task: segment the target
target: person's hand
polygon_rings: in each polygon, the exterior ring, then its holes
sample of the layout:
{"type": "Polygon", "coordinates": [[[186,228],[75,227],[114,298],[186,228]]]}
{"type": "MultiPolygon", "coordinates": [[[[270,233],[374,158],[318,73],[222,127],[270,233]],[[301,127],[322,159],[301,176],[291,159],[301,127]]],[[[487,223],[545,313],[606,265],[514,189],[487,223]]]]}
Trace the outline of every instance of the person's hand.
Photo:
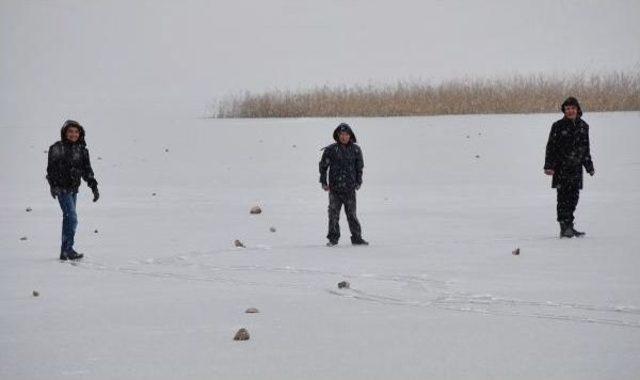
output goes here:
{"type": "Polygon", "coordinates": [[[330,189],[329,185],[324,184],[323,183],[322,188],[324,191],[329,191],[330,189]]]}
{"type": "Polygon", "coordinates": [[[50,187],[50,193],[53,199],[56,199],[60,192],[60,190],[56,187],[50,187]]]}
{"type": "Polygon", "coordinates": [[[545,169],[544,172],[546,175],[553,176],[555,173],[556,172],[552,169],[545,169]]]}
{"type": "Polygon", "coordinates": [[[595,172],[595,169],[591,170],[593,171],[588,172],[590,176],[594,176],[595,172]]]}
{"type": "Polygon", "coordinates": [[[92,188],[93,196],[94,194],[93,202],[97,202],[99,198],[100,197],[99,192],[97,187],[93,187],[95,188],[92,188]]]}

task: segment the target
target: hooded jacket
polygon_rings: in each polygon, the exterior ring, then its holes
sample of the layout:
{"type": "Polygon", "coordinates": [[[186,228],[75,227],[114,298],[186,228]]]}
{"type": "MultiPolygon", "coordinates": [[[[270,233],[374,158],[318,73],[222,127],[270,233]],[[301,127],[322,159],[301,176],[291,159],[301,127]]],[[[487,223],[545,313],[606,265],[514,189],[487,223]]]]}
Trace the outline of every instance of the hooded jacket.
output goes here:
{"type": "Polygon", "coordinates": [[[582,111],[579,104],[575,98],[569,98],[560,106],[563,113],[566,106],[571,105],[576,106],[578,110],[578,116],[575,120],[571,120],[565,117],[555,122],[552,126],[546,148],[546,152],[544,170],[554,170],[552,185],[553,188],[564,187],[576,187],[580,189],[583,187],[583,166],[589,174],[594,171],[594,167],[590,153],[589,126],[581,117],[582,111]]]}
{"type": "Polygon", "coordinates": [[[324,186],[329,186],[331,191],[338,192],[349,192],[358,189],[362,184],[362,179],[364,163],[362,151],[356,143],[356,136],[349,125],[342,123],[333,131],[333,137],[336,142],[324,148],[322,157],[319,164],[320,178],[320,183],[324,186]],[[350,136],[350,140],[346,145],[339,142],[339,136],[340,132],[347,132],[350,136]]]}
{"type": "Polygon", "coordinates": [[[98,184],[94,177],[94,173],[91,167],[89,153],[86,147],[84,128],[77,122],[72,120],[66,121],[61,129],[61,140],[51,145],[48,152],[47,179],[52,188],[68,191],[77,192],[81,182],[81,178],[85,180],[90,188],[95,189],[98,184]],[[73,143],[66,139],[66,132],[70,127],[74,127],[79,130],[80,136],[77,142],[73,143]]]}

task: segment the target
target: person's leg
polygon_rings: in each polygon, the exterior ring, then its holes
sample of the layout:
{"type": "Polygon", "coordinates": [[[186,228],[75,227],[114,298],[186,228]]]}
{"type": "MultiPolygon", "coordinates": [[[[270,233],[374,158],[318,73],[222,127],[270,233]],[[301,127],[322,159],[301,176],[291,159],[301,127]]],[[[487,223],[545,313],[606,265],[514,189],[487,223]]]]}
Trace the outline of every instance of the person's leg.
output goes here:
{"type": "Polygon", "coordinates": [[[569,188],[560,185],[557,189],[557,221],[562,224],[567,224],[571,221],[572,215],[569,198],[569,192],[566,190],[569,188]]]}
{"type": "Polygon", "coordinates": [[[361,233],[361,226],[358,220],[356,213],[357,208],[356,203],[356,192],[354,191],[344,195],[345,214],[346,214],[351,234],[351,238],[352,242],[362,240],[361,233]]]}
{"type": "Polygon", "coordinates": [[[328,214],[329,220],[328,233],[327,237],[330,242],[336,242],[339,240],[340,236],[339,218],[342,205],[342,200],[339,194],[338,194],[330,190],[329,195],[329,201],[328,214]]]}
{"type": "Polygon", "coordinates": [[[76,194],[70,192],[62,191],[58,196],[58,200],[63,213],[62,234],[61,254],[66,254],[72,251],[73,248],[75,232],[77,224],[77,217],[75,207],[76,194]]]}
{"type": "Polygon", "coordinates": [[[72,207],[71,212],[70,230],[71,232],[70,237],[71,235],[70,244],[70,251],[75,252],[73,248],[75,240],[75,235],[78,223],[78,221],[76,209],[77,197],[77,193],[72,193],[71,200],[72,207]]]}
{"type": "Polygon", "coordinates": [[[561,237],[571,237],[575,236],[573,229],[574,214],[579,198],[579,188],[575,186],[565,186],[557,187],[557,219],[561,227],[561,237]]]}
{"type": "Polygon", "coordinates": [[[580,237],[586,234],[584,232],[578,231],[574,228],[574,213],[577,207],[579,200],[579,194],[580,190],[577,186],[568,193],[567,198],[568,210],[570,210],[570,221],[569,225],[572,229],[575,237],[576,236],[580,237]]]}

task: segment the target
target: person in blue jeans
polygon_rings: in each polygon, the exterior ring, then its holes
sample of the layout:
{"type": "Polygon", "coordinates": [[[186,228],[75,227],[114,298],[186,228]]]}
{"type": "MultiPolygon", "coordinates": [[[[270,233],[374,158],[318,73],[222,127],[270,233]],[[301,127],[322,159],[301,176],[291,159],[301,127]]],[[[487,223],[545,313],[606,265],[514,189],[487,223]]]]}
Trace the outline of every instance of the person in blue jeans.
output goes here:
{"type": "Polygon", "coordinates": [[[74,243],[75,233],[78,222],[76,207],[77,194],[81,182],[81,178],[85,180],[93,193],[93,201],[95,202],[99,199],[98,184],[90,163],[89,153],[86,146],[84,129],[77,121],[67,120],[61,130],[61,140],[55,143],[50,147],[48,152],[47,179],[50,186],[51,196],[58,201],[63,214],[60,260],[77,260],[82,258],[83,254],[74,251],[74,243]]]}

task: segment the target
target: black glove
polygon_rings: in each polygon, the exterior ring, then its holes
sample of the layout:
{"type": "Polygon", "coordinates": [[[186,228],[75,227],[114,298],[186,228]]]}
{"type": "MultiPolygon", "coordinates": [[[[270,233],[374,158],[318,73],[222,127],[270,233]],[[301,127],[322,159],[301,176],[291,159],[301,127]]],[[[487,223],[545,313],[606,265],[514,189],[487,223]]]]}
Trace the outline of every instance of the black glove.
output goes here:
{"type": "Polygon", "coordinates": [[[100,196],[99,193],[97,186],[92,188],[93,196],[94,194],[93,202],[97,202],[100,196]]]}
{"type": "Polygon", "coordinates": [[[56,199],[60,192],[60,189],[56,187],[50,187],[50,192],[53,199],[56,199]]]}

